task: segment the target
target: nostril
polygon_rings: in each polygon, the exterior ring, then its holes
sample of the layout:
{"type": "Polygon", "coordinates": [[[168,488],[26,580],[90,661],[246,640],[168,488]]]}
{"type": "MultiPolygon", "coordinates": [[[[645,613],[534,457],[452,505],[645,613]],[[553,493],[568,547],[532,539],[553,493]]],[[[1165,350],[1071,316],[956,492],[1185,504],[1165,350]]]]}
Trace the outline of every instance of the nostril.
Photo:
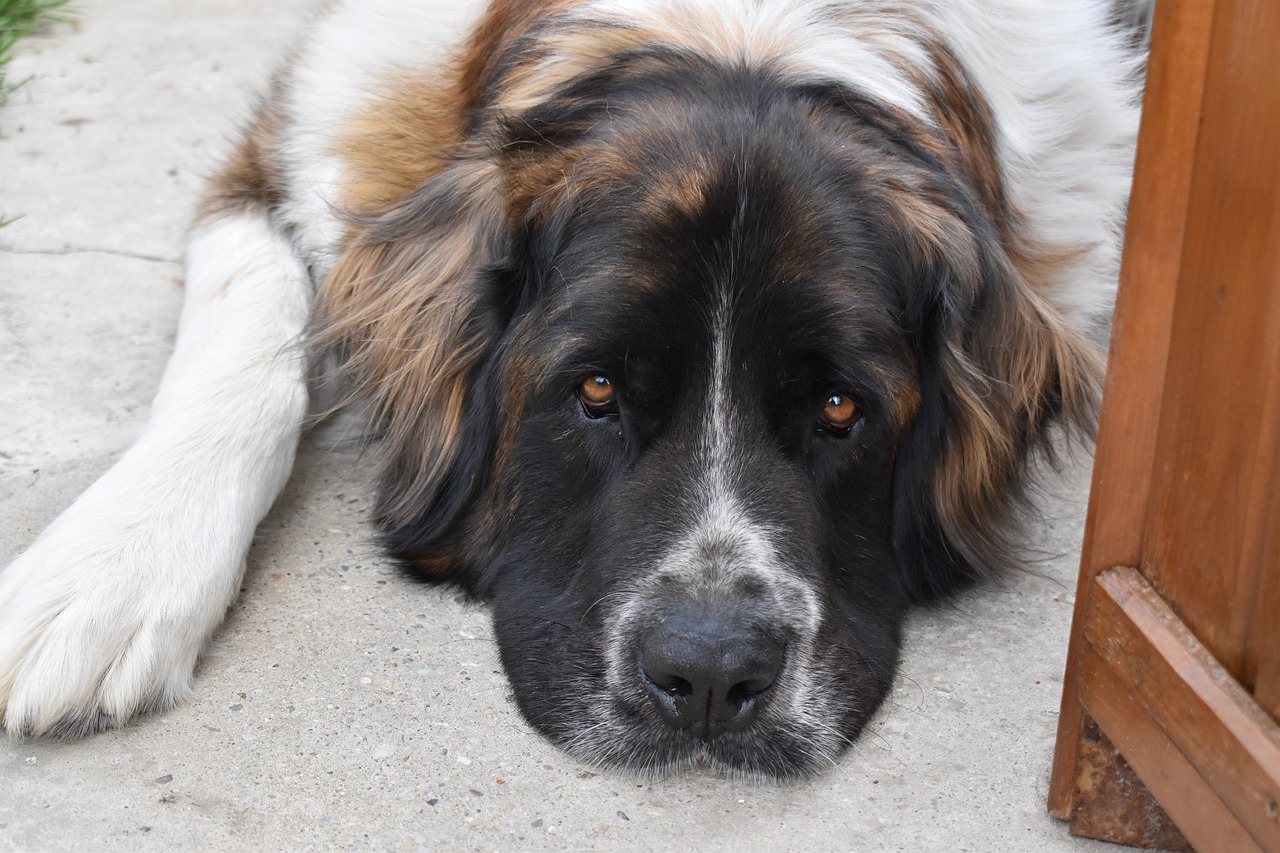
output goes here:
{"type": "Polygon", "coordinates": [[[748,681],[741,682],[732,686],[726,695],[726,701],[735,706],[739,706],[765,692],[773,686],[774,681],[773,677],[766,678],[762,677],[748,681]]]}
{"type": "Polygon", "coordinates": [[[690,682],[676,675],[659,672],[655,674],[644,668],[642,663],[642,671],[649,682],[659,690],[673,697],[689,697],[693,691],[693,687],[690,682]]]}

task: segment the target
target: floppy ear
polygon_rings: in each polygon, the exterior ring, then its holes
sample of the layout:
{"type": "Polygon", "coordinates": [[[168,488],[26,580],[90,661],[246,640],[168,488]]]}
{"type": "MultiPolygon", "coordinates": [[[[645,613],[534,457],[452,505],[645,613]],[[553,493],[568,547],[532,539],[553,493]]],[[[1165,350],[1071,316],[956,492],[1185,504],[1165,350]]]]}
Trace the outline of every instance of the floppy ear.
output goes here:
{"type": "Polygon", "coordinates": [[[382,465],[375,515],[389,550],[416,570],[439,577],[457,570],[461,563],[449,548],[427,549],[447,537],[483,485],[495,442],[497,412],[481,410],[494,404],[494,393],[472,393],[474,385],[488,381],[482,368],[506,325],[502,277],[496,272],[511,248],[510,228],[499,169],[485,160],[461,160],[452,164],[412,194],[383,211],[357,219],[354,234],[323,287],[318,321],[320,345],[341,351],[353,396],[367,403],[382,465]]]}
{"type": "Polygon", "coordinates": [[[1091,437],[1102,372],[1102,358],[1092,345],[1022,279],[994,240],[984,248],[976,237],[976,253],[962,252],[969,260],[956,264],[954,247],[943,248],[907,298],[906,319],[920,374],[922,398],[919,414],[900,448],[894,486],[894,546],[910,594],[915,601],[932,600],[967,582],[1002,567],[1016,552],[1012,544],[1033,453],[1050,452],[1055,423],[1091,437]]]}

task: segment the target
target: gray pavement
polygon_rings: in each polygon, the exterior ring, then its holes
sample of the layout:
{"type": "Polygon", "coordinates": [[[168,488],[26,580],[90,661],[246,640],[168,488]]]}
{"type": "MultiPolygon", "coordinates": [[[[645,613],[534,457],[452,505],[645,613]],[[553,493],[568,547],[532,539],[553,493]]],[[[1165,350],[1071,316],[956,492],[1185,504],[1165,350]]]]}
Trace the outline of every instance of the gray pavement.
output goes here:
{"type": "MultiPolygon", "coordinates": [[[[1088,474],[1086,462],[1049,479],[1026,571],[912,618],[900,684],[859,744],[823,776],[803,784],[769,785],[696,774],[658,780],[635,779],[582,766],[545,743],[519,718],[499,667],[486,610],[399,577],[370,546],[368,474],[358,454],[325,451],[311,441],[283,498],[260,530],[241,597],[199,668],[196,696],[175,710],[78,743],[0,740],[0,849],[395,849],[1102,850],[1101,844],[1071,838],[1044,810],[1088,474]]],[[[301,15],[302,0],[77,0],[77,23],[21,45],[12,74],[35,76],[0,116],[0,215],[25,214],[0,235],[0,564],[7,563],[138,435],[171,343],[181,298],[179,258],[184,230],[203,176],[212,170],[301,15]]]]}

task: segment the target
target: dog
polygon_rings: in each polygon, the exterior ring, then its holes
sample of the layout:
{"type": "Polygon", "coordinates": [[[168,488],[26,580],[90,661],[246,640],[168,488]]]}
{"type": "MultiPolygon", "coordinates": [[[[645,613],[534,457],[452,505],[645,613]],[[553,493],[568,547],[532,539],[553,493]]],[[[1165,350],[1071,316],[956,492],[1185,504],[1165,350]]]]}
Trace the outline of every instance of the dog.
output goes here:
{"type": "Polygon", "coordinates": [[[426,3],[403,0],[333,0],[323,6],[267,92],[234,153],[209,183],[190,234],[179,336],[141,439],[0,575],[0,720],[13,736],[84,735],[175,704],[190,692],[194,664],[238,589],[254,530],[287,480],[320,365],[334,365],[352,407],[363,412],[378,471],[376,514],[384,549],[411,572],[490,603],[501,657],[522,713],[540,732],[586,762],[646,773],[699,765],[768,779],[812,775],[854,741],[893,685],[905,614],[1016,562],[1019,512],[1033,465],[1062,431],[1089,436],[1103,367],[1096,340],[1112,307],[1139,108],[1142,57],[1102,0],[553,0],[426,3]]]}

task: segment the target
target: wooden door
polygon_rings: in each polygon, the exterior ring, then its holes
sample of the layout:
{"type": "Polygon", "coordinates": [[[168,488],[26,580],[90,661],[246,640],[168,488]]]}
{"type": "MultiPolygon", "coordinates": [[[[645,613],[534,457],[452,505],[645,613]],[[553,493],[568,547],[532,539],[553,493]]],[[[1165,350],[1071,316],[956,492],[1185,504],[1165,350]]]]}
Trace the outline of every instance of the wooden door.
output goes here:
{"type": "Polygon", "coordinates": [[[1158,0],[1144,114],[1098,443],[1050,798],[1051,812],[1070,821],[1072,832],[1143,846],[1193,846],[1200,851],[1280,850],[1280,559],[1280,0],[1158,0]]]}

